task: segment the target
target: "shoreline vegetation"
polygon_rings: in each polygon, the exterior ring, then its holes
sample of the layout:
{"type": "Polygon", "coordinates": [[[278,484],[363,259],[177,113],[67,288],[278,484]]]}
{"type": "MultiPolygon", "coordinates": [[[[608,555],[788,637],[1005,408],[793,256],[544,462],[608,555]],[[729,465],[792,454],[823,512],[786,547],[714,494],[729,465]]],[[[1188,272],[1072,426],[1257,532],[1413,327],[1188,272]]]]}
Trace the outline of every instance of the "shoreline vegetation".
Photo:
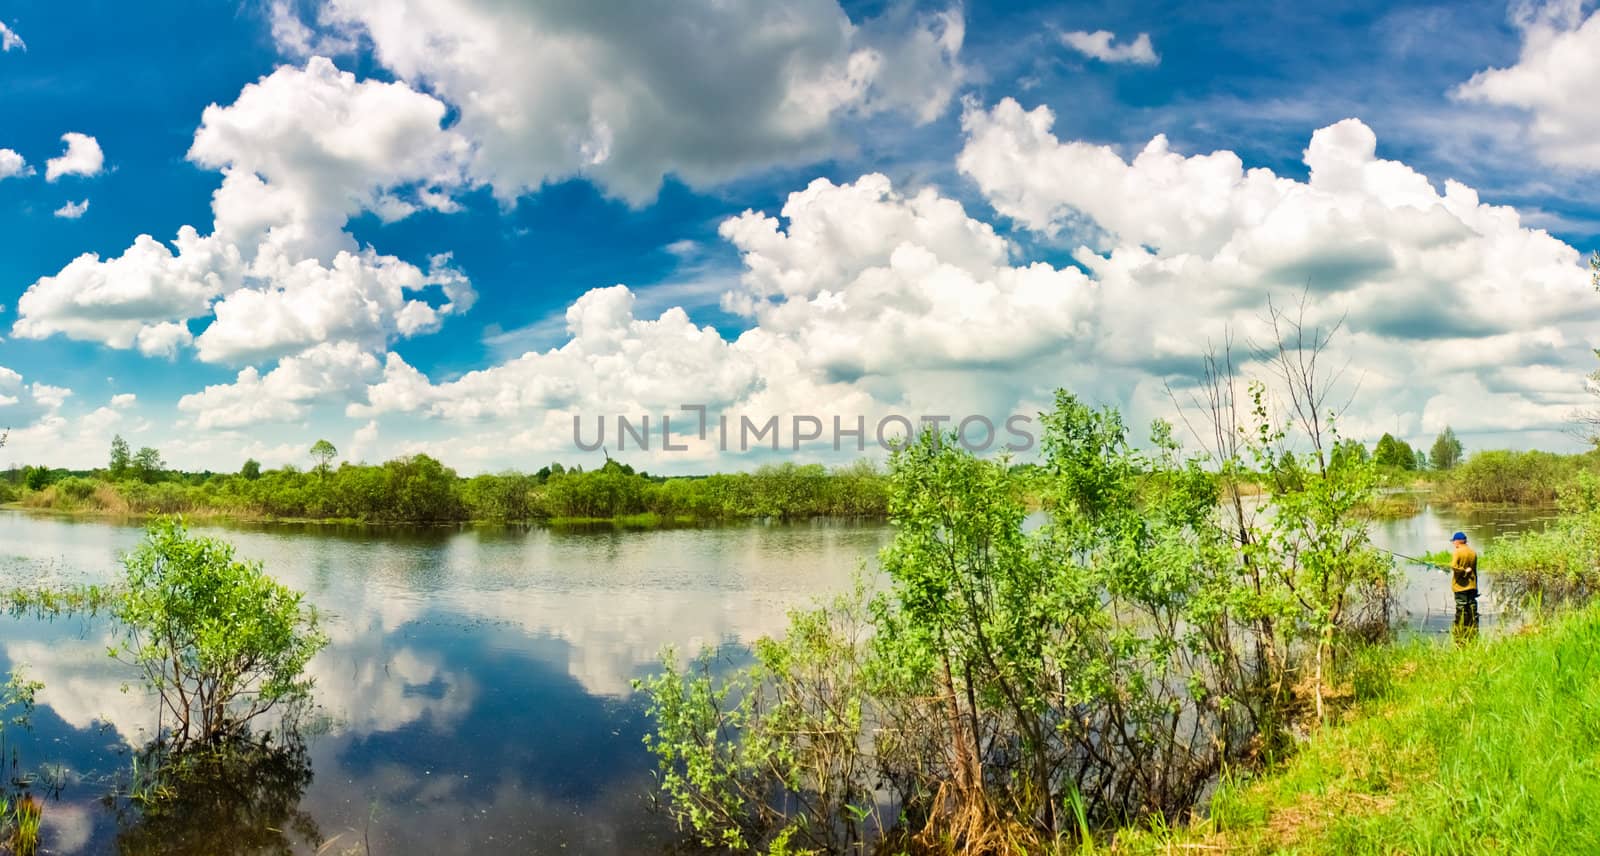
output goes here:
{"type": "Polygon", "coordinates": [[[1600,844],[1595,822],[1578,838],[1554,831],[1600,814],[1587,739],[1600,731],[1596,661],[1600,638],[1600,453],[1484,452],[1466,458],[1452,431],[1441,434],[1430,457],[1387,435],[1373,452],[1338,435],[1318,360],[1328,338],[1276,312],[1269,315],[1280,343],[1266,370],[1287,389],[1289,416],[1274,418],[1264,382],[1237,377],[1231,356],[1212,354],[1197,397],[1199,450],[1184,450],[1169,423],[1155,422],[1146,449],[1135,448],[1120,415],[1058,390],[1053,411],[1043,414],[1042,462],[1030,470],[983,458],[927,434],[891,452],[888,473],[893,541],[879,554],[883,579],[791,613],[787,632],[751,644],[751,665],[736,667],[717,649],[664,653],[660,672],[637,682],[653,724],[643,741],[658,762],[654,800],[690,841],[715,852],[940,854],[1245,852],[1348,853],[1558,852],[1600,844]],[[1479,639],[1476,628],[1456,628],[1451,648],[1398,634],[1396,557],[1372,544],[1370,525],[1380,516],[1414,514],[1424,482],[1437,502],[1556,504],[1562,515],[1548,532],[1497,539],[1488,546],[1502,608],[1530,618],[1518,635],[1479,639]]]}
{"type": "MultiPolygon", "coordinates": [[[[436,459],[420,454],[379,464],[331,463],[338,450],[323,440],[312,447],[313,467],[264,470],[252,459],[236,473],[192,472],[167,468],[156,449],[143,449],[133,456],[119,436],[113,440],[110,467],[85,472],[27,466],[0,472],[0,506],[55,513],[141,519],[177,515],[196,520],[354,525],[487,523],[642,529],[705,525],[751,520],[801,520],[817,518],[884,520],[889,516],[889,477],[869,460],[831,469],[820,464],[774,463],[749,472],[667,477],[643,472],[612,458],[593,471],[555,463],[531,473],[512,471],[463,477],[436,459]]],[[[1568,455],[1542,451],[1482,450],[1467,456],[1448,428],[1434,447],[1439,465],[1386,434],[1372,450],[1346,439],[1332,453],[1373,463],[1379,487],[1364,508],[1376,520],[1414,516],[1428,503],[1456,509],[1556,505],[1561,494],[1583,475],[1600,476],[1600,449],[1568,455]]],[[[1287,489],[1272,474],[1243,469],[1229,474],[1213,474],[1219,488],[1243,496],[1269,496],[1287,489]]],[[[1030,489],[1029,508],[1040,509],[1043,499],[1030,489]]],[[[1033,475],[1037,465],[1017,464],[1018,471],[1033,475]]]]}
{"type": "Polygon", "coordinates": [[[868,461],[831,469],[819,464],[774,463],[751,472],[675,477],[655,476],[610,458],[594,471],[555,463],[531,474],[512,471],[463,478],[431,456],[415,455],[377,465],[323,462],[305,471],[291,466],[264,471],[252,460],[237,473],[187,472],[165,469],[151,449],[151,468],[119,467],[114,444],[112,468],[78,472],[27,467],[0,473],[0,505],[66,514],[141,517],[181,515],[189,519],[372,524],[541,523],[560,526],[613,525],[632,529],[760,519],[800,520],[820,517],[882,519],[887,515],[887,478],[868,461]]]}
{"type": "Polygon", "coordinates": [[[1128,855],[1197,852],[1363,856],[1396,853],[1600,853],[1600,779],[1593,774],[1592,738],[1600,726],[1600,606],[1590,604],[1472,646],[1445,646],[1421,640],[1380,650],[1350,677],[1346,690],[1354,702],[1337,723],[1313,735],[1283,764],[1224,782],[1205,816],[1171,828],[1121,829],[1099,852],[1128,855]]]}

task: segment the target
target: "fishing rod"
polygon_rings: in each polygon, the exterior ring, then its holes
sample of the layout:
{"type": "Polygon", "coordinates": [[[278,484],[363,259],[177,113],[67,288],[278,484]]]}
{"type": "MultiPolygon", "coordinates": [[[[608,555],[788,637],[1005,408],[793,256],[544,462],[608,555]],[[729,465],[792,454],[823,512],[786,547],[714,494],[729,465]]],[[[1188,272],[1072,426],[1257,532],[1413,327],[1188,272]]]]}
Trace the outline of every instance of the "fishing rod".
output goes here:
{"type": "Polygon", "coordinates": [[[1391,556],[1395,558],[1443,571],[1451,572],[1455,570],[1451,567],[1417,557],[1411,556],[1393,551],[1373,545],[1373,549],[1391,556]]]}

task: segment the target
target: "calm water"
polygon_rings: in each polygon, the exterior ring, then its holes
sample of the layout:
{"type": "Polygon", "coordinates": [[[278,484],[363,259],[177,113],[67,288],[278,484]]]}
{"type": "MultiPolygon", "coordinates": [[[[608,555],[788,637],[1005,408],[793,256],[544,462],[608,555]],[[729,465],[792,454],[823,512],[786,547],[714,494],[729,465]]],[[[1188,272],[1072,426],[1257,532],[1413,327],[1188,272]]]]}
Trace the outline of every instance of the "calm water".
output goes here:
{"type": "MultiPolygon", "coordinates": [[[[101,800],[155,726],[155,705],[137,689],[123,691],[137,676],[105,655],[114,629],[100,618],[0,619],[0,670],[21,664],[44,685],[29,731],[7,730],[5,750],[16,771],[46,771],[33,790],[54,792],[45,807],[45,846],[55,853],[164,852],[189,839],[194,853],[271,852],[256,843],[312,852],[331,838],[330,854],[368,843],[373,853],[619,853],[659,850],[672,836],[645,807],[652,765],[640,742],[647,723],[629,682],[650,672],[662,647],[744,642],[783,630],[786,610],[843,588],[890,536],[882,525],[814,524],[639,532],[558,532],[547,530],[409,530],[279,526],[196,528],[226,537],[288,584],[305,591],[324,614],[332,644],[311,663],[325,723],[308,741],[309,774],[274,775],[275,788],[221,797],[156,829],[119,815],[101,800]]],[[[135,526],[0,513],[0,585],[105,582],[116,573],[116,556],[141,537],[135,526]]],[[[1379,545],[1410,555],[1441,548],[1457,527],[1481,543],[1495,534],[1541,524],[1536,513],[1445,516],[1431,511],[1381,527],[1379,545]]],[[[1450,598],[1442,575],[1412,567],[1404,602],[1419,630],[1443,630],[1449,624],[1450,598]]]]}

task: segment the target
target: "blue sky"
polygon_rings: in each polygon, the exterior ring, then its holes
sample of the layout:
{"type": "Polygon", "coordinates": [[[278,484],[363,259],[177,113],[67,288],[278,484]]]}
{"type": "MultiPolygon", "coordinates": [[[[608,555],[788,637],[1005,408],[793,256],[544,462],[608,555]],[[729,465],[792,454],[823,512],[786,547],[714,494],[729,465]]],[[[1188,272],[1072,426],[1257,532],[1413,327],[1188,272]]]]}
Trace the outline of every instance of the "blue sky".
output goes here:
{"type": "MultiPolygon", "coordinates": [[[[1600,242],[1600,130],[1584,80],[1600,80],[1600,26],[1591,4],[992,3],[684,3],[663,19],[654,4],[491,3],[484,0],[269,2],[227,4],[0,5],[0,231],[0,419],[13,428],[0,462],[96,466],[113,432],[162,449],[174,464],[232,470],[247,456],[300,464],[311,441],[325,435],[355,460],[430,451],[467,472],[585,458],[572,444],[571,417],[669,413],[694,395],[715,412],[756,415],[1005,414],[1036,411],[1058,385],[1123,408],[1136,420],[1172,415],[1168,387],[1182,388],[1211,340],[1256,334],[1265,302],[1314,294],[1313,321],[1347,320],[1342,345],[1361,389],[1345,426],[1359,436],[1391,430],[1423,442],[1450,423],[1474,445],[1572,445],[1562,428],[1585,394],[1599,307],[1582,261],[1600,242]]],[[[695,449],[637,456],[654,470],[748,467],[771,457],[695,449]]],[[[839,461],[829,448],[801,448],[798,458],[839,461]]]]}

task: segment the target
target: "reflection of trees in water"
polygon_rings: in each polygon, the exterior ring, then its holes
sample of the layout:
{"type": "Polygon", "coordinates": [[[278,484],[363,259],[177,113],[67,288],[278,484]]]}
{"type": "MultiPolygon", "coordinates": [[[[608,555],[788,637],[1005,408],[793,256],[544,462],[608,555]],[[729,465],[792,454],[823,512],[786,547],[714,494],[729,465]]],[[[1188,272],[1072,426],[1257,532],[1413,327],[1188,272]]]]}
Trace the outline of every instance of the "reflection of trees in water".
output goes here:
{"type": "Polygon", "coordinates": [[[292,854],[303,845],[315,848],[323,838],[312,816],[300,808],[301,798],[313,776],[305,743],[293,735],[283,741],[235,741],[218,745],[195,744],[177,752],[162,744],[153,744],[136,755],[136,779],[127,795],[108,798],[117,822],[116,852],[125,856],[206,854],[292,854]]]}

